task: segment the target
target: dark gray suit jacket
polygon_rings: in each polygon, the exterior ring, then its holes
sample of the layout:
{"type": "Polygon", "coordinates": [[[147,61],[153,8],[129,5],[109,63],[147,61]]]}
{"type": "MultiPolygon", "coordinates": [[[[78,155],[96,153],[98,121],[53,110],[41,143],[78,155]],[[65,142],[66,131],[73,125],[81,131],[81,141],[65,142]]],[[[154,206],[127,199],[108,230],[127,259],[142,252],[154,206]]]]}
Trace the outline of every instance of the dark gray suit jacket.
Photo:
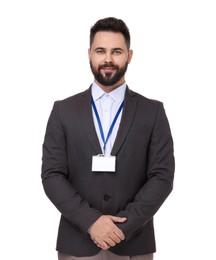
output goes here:
{"type": "Polygon", "coordinates": [[[174,167],[173,142],[168,121],[162,103],[158,101],[148,99],[126,88],[125,100],[121,122],[111,154],[116,156],[116,173],[91,172],[92,156],[102,153],[94,125],[91,104],[91,87],[84,92],[55,103],[48,122],[43,147],[42,181],[46,194],[53,203],[62,214],[60,222],[57,243],[57,250],[67,254],[78,256],[88,256],[97,254],[100,249],[94,244],[88,234],[89,227],[103,214],[108,214],[127,217],[127,222],[118,225],[126,235],[126,240],[110,249],[113,253],[121,255],[138,255],[156,252],[153,222],[153,217],[172,190],[173,185],[174,167]]]}

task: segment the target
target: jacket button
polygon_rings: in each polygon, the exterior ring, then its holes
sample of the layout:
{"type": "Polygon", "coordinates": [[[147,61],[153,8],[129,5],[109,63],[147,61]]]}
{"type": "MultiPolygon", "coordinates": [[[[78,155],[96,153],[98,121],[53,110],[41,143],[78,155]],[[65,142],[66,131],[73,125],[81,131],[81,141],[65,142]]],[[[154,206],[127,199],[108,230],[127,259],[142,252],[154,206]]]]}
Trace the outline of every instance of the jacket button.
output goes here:
{"type": "Polygon", "coordinates": [[[104,195],[104,199],[105,201],[109,201],[110,197],[109,195],[104,195]]]}

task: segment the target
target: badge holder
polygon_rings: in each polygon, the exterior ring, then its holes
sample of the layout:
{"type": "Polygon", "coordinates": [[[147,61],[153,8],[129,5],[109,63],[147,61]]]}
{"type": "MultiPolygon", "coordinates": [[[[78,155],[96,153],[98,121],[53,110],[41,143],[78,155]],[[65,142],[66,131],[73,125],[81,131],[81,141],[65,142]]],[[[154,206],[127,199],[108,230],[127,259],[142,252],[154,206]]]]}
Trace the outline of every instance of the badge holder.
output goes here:
{"type": "Polygon", "coordinates": [[[115,172],[115,167],[116,157],[114,156],[99,154],[101,155],[96,155],[92,157],[92,172],[115,172]]]}

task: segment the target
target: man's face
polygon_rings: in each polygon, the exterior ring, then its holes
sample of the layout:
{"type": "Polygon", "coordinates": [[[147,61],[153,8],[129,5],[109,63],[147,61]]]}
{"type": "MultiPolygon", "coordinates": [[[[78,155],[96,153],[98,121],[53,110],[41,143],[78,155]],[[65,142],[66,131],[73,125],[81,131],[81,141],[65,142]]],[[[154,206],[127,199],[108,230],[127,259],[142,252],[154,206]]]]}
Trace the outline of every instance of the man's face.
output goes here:
{"type": "Polygon", "coordinates": [[[95,36],[92,45],[90,50],[89,48],[89,56],[90,66],[93,74],[97,83],[101,86],[109,87],[113,87],[118,86],[124,83],[124,77],[127,67],[131,60],[132,56],[132,50],[128,51],[123,35],[121,33],[107,32],[98,32],[95,36]]]}

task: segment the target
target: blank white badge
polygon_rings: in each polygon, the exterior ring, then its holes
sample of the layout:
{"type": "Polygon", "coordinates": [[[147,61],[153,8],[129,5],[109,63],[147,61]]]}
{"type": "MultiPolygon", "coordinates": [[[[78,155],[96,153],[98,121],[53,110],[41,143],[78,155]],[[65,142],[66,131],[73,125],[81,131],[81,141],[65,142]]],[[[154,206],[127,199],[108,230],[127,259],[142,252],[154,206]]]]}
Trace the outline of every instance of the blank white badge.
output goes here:
{"type": "Polygon", "coordinates": [[[115,156],[105,155],[97,155],[92,157],[92,171],[95,172],[115,172],[116,157],[115,156]]]}

